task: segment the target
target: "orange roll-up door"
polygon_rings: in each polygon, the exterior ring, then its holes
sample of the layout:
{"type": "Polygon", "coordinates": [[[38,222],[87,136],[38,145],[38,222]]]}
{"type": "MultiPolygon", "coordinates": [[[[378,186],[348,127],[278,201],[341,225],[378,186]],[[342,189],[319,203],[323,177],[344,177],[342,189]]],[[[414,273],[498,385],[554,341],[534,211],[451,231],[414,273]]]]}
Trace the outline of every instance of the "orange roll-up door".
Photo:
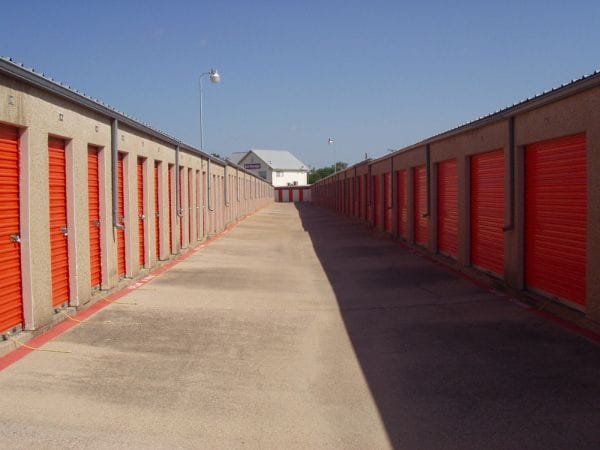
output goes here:
{"type": "Polygon", "coordinates": [[[587,238],[587,172],[586,141],[584,133],[573,136],[541,142],[527,146],[525,152],[525,282],[528,287],[583,306],[586,302],[587,238]]]}
{"type": "Polygon", "coordinates": [[[101,264],[100,217],[100,193],[98,148],[89,145],[88,150],[88,203],[89,225],[90,257],[90,264],[91,286],[96,287],[100,286],[101,282],[101,264]]]}
{"type": "Polygon", "coordinates": [[[202,196],[201,191],[201,177],[200,172],[198,169],[196,172],[196,236],[199,241],[202,237],[202,215],[201,200],[202,196]]]}
{"type": "Polygon", "coordinates": [[[424,166],[414,167],[414,239],[416,243],[423,245],[427,245],[428,241],[428,218],[423,215],[427,213],[427,178],[426,167],[424,166]]]}
{"type": "Polygon", "coordinates": [[[458,187],[457,164],[456,160],[448,160],[438,164],[437,182],[438,194],[437,210],[438,214],[437,220],[438,246],[439,252],[456,258],[458,251],[458,187]]]}
{"type": "Polygon", "coordinates": [[[385,231],[391,233],[392,229],[392,213],[393,209],[392,202],[392,190],[391,173],[385,173],[384,176],[384,227],[385,231]]]}
{"type": "Polygon", "coordinates": [[[169,247],[169,254],[173,253],[172,230],[173,208],[172,190],[173,176],[173,172],[174,168],[173,165],[169,165],[168,172],[168,219],[167,221],[168,225],[169,247]]]}
{"type": "MultiPolygon", "coordinates": [[[[117,194],[118,206],[118,220],[119,224],[124,225],[125,215],[124,190],[124,153],[118,153],[117,176],[117,181],[118,189],[117,194]]],[[[117,249],[118,271],[118,276],[121,278],[125,276],[126,270],[125,234],[125,231],[123,227],[117,229],[117,249]]]]}
{"type": "Polygon", "coordinates": [[[154,202],[155,224],[155,252],[157,260],[161,259],[160,258],[160,209],[159,198],[159,173],[160,163],[155,160],[154,167],[154,202]]]}
{"type": "Polygon", "coordinates": [[[19,171],[19,140],[18,129],[0,124],[0,293],[0,333],[23,323],[23,307],[21,266],[19,237],[20,231],[19,171]]]}
{"type": "Polygon", "coordinates": [[[362,181],[360,175],[357,178],[358,201],[358,218],[361,219],[363,218],[363,190],[362,181]]]}
{"type": "Polygon", "coordinates": [[[375,174],[372,178],[373,186],[373,209],[374,213],[373,222],[375,227],[379,227],[380,221],[381,201],[379,176],[375,174]]]}
{"type": "Polygon", "coordinates": [[[70,296],[69,281],[69,263],[68,250],[67,207],[66,164],[65,144],[64,140],[50,137],[48,141],[49,167],[49,228],[51,251],[52,295],[52,306],[60,305],[68,301],[70,296]]]}
{"type": "Polygon", "coordinates": [[[397,179],[397,212],[398,234],[403,237],[407,237],[408,226],[407,203],[407,183],[406,170],[401,170],[396,173],[397,179]]]}
{"type": "Polygon", "coordinates": [[[498,150],[472,156],[470,163],[471,185],[470,189],[471,193],[470,198],[471,203],[470,212],[471,236],[471,264],[475,266],[503,276],[504,269],[504,150],[498,150]]]}
{"type": "Polygon", "coordinates": [[[193,236],[192,220],[193,212],[193,173],[191,167],[188,170],[188,237],[188,241],[190,245],[194,242],[193,236]]]}
{"type": "Polygon", "coordinates": [[[145,230],[144,197],[144,177],[143,170],[144,158],[138,158],[137,163],[137,189],[138,211],[138,221],[139,263],[141,267],[145,267],[145,246],[144,242],[145,230]]]}
{"type": "Polygon", "coordinates": [[[178,200],[179,201],[177,215],[179,219],[178,221],[179,225],[179,242],[181,249],[184,245],[183,236],[183,231],[184,219],[183,215],[184,209],[183,188],[182,188],[184,169],[183,167],[180,167],[179,173],[178,186],[178,191],[179,195],[178,200]]]}

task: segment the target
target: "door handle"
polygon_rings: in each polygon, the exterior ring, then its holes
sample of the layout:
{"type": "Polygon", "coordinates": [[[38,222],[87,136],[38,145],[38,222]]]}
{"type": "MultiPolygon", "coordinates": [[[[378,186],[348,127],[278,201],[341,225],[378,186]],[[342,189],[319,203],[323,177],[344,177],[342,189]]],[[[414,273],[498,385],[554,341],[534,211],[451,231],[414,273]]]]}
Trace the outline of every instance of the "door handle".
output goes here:
{"type": "Polygon", "coordinates": [[[139,217],[141,220],[145,220],[146,217],[145,214],[140,214],[139,217]]]}
{"type": "Polygon", "coordinates": [[[62,226],[60,227],[60,231],[66,238],[68,235],[68,230],[67,226],[62,226]]]}
{"type": "Polygon", "coordinates": [[[11,242],[18,243],[20,244],[21,242],[21,238],[19,234],[17,233],[13,234],[11,234],[9,238],[10,238],[11,242]]]}
{"type": "Polygon", "coordinates": [[[94,224],[98,227],[102,226],[101,225],[101,224],[100,220],[96,220],[95,222],[94,220],[94,224]]]}

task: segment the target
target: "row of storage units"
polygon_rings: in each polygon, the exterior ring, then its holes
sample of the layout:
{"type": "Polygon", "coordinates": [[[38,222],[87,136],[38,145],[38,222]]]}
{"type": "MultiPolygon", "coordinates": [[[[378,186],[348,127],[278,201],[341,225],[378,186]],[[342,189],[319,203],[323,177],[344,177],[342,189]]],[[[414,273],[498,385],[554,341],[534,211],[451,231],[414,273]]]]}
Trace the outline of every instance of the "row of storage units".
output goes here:
{"type": "Polygon", "coordinates": [[[584,312],[591,319],[600,321],[600,179],[597,175],[600,170],[600,75],[593,75],[566,86],[376,160],[367,160],[312,185],[313,203],[330,208],[431,253],[440,255],[440,259],[465,271],[478,271],[517,289],[557,301],[584,312]]]}
{"type": "Polygon", "coordinates": [[[232,223],[273,201],[273,187],[237,166],[209,156],[77,93],[7,61],[0,60],[0,232],[0,335],[24,329],[37,329],[51,322],[54,314],[67,306],[80,306],[90,301],[99,291],[112,289],[127,279],[135,278],[222,230],[232,223]]]}
{"type": "Polygon", "coordinates": [[[286,186],[284,187],[274,187],[274,198],[275,202],[311,202],[311,186],[286,186]]]}

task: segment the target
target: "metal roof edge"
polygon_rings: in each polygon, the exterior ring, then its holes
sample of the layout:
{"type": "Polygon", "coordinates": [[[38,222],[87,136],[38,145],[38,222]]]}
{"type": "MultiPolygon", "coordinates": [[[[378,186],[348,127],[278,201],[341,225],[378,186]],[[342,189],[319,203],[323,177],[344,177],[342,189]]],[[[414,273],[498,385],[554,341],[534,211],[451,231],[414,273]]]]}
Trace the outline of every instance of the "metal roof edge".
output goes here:
{"type": "Polygon", "coordinates": [[[172,136],[153,128],[149,125],[141,122],[123,113],[108,105],[104,104],[97,100],[58,82],[21,64],[16,63],[12,59],[5,57],[0,57],[0,73],[7,75],[51,93],[69,101],[94,111],[111,119],[116,119],[120,122],[134,129],[142,132],[156,138],[165,143],[175,146],[179,145],[179,149],[202,156],[219,165],[225,166],[226,162],[192,146],[172,136]]]}
{"type": "MultiPolygon", "coordinates": [[[[586,75],[557,87],[516,103],[510,106],[489,114],[446,131],[434,135],[430,137],[390,153],[368,161],[371,163],[376,163],[424,146],[433,144],[465,132],[472,131],[482,127],[490,125],[520,114],[543,107],[548,104],[554,103],[577,94],[600,86],[600,71],[596,70],[591,75],[586,75]]],[[[343,170],[348,170],[358,164],[364,163],[364,161],[353,165],[343,170]]],[[[335,175],[333,174],[318,181],[325,180],[335,175]]]]}

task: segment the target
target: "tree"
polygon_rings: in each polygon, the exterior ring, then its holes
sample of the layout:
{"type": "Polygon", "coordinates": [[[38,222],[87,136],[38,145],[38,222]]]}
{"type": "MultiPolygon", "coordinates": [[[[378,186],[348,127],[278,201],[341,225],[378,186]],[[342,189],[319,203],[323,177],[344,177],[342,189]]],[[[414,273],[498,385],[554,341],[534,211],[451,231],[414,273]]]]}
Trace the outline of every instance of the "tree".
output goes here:
{"type": "MultiPolygon", "coordinates": [[[[315,169],[317,168],[312,168],[309,173],[308,178],[308,183],[313,184],[321,179],[325,178],[333,174],[334,170],[333,165],[315,169]]],[[[339,161],[337,164],[337,169],[338,171],[346,169],[349,165],[347,163],[339,161]]]]}

